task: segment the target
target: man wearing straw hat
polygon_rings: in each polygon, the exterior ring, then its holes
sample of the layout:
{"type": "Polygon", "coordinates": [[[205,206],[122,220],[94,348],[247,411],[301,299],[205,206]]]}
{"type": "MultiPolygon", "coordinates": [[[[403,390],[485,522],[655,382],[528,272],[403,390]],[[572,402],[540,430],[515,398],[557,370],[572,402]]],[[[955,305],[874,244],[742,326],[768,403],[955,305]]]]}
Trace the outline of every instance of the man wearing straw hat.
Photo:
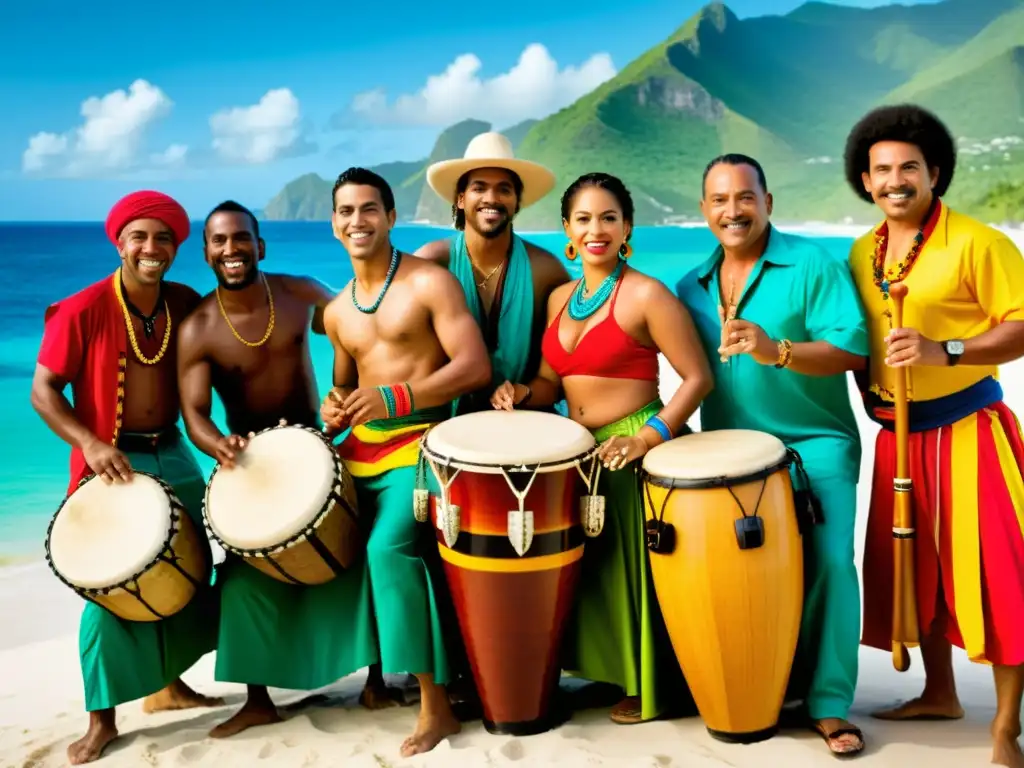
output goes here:
{"type": "Polygon", "coordinates": [[[951,645],[964,648],[972,661],[993,665],[998,709],[991,727],[994,764],[1024,768],[1024,757],[1018,744],[1024,672],[1024,440],[1017,418],[1004,402],[997,366],[1019,358],[1024,350],[1024,258],[1008,236],[948,207],[941,199],[953,178],[956,156],[954,139],[938,117],[914,105],[894,105],[870,111],[850,132],[845,151],[846,180],[862,199],[879,207],[886,219],[854,243],[849,261],[866,311],[871,345],[869,372],[859,380],[868,415],[882,426],[876,441],[872,498],[865,543],[863,644],[891,652],[894,642],[915,645],[917,629],[927,679],[921,697],[874,715],[886,720],[957,719],[964,717],[953,679],[951,645]],[[908,438],[898,451],[907,455],[912,513],[910,538],[915,565],[911,577],[896,584],[905,603],[916,603],[917,623],[906,636],[893,636],[894,566],[893,523],[897,444],[893,426],[896,376],[906,374],[908,438]],[[899,315],[889,288],[897,282],[906,288],[902,327],[893,327],[899,315]]]}
{"type": "MultiPolygon", "coordinates": [[[[437,162],[427,169],[427,180],[433,190],[445,201],[451,203],[456,235],[424,244],[414,255],[446,265],[462,285],[469,308],[482,330],[492,363],[493,385],[460,399],[456,404],[457,414],[490,409],[490,395],[500,383],[530,381],[536,372],[540,357],[540,337],[544,329],[548,296],[554,288],[570,280],[564,265],[552,254],[514,234],[512,223],[519,211],[539,201],[555,187],[554,173],[537,163],[515,158],[510,140],[500,133],[490,132],[477,135],[470,141],[462,158],[437,162]]],[[[528,408],[528,386],[516,384],[518,402],[528,408]]]]}

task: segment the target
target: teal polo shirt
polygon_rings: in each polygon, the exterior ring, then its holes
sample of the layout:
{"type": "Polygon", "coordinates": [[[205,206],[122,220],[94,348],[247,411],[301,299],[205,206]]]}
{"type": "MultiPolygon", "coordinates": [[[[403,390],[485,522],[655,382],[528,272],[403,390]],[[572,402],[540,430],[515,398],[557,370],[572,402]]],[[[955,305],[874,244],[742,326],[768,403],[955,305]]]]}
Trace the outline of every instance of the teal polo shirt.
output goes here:
{"type": "MultiPolygon", "coordinates": [[[[719,316],[719,269],[723,255],[720,245],[710,258],[679,281],[675,291],[692,316],[714,376],[714,388],[700,406],[701,430],[746,429],[770,432],[799,453],[810,476],[858,479],[861,454],[860,440],[845,374],[823,377],[806,375],[757,363],[749,354],[736,355],[723,365],[717,352],[722,337],[719,316]]],[[[852,354],[868,356],[868,340],[863,309],[847,263],[836,259],[810,239],[784,233],[771,226],[766,250],[754,267],[738,302],[737,318],[758,324],[775,341],[787,338],[793,343],[823,341],[852,354]]]]}

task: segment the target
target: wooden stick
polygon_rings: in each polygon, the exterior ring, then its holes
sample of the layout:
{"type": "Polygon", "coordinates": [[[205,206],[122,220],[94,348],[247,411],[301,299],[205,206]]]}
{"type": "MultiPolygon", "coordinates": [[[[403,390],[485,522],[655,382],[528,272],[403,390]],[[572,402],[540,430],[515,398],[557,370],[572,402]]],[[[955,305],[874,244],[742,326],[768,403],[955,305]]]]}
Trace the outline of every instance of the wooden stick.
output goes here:
{"type": "MultiPolygon", "coordinates": [[[[914,550],[916,533],[912,501],[912,484],[909,473],[909,420],[907,394],[907,368],[896,368],[895,401],[896,471],[894,479],[893,536],[894,559],[892,642],[892,656],[894,668],[898,671],[906,671],[911,666],[908,648],[919,644],[914,558],[914,550]]],[[[893,301],[893,329],[903,328],[903,306],[908,290],[901,282],[890,286],[889,293],[893,301]]]]}

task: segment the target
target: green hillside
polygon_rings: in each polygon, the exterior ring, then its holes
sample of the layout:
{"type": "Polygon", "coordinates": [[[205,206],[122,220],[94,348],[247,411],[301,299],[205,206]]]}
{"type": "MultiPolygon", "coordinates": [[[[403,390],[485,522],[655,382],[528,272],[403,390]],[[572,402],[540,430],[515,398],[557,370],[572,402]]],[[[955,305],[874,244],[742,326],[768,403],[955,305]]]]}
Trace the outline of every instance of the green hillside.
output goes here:
{"type": "MultiPolygon", "coordinates": [[[[700,179],[707,161],[724,152],[743,152],[757,157],[765,167],[779,220],[872,221],[878,211],[860,201],[845,187],[841,158],[846,134],[859,117],[878,104],[910,101],[935,110],[958,136],[960,158],[948,201],[982,217],[1012,217],[1020,215],[1020,185],[1024,167],[1024,0],[945,0],[936,4],[892,5],[867,9],[810,1],[787,15],[738,19],[723,2],[709,3],[656,46],[625,65],[614,78],[545,119],[506,128],[519,156],[545,163],[558,174],[557,190],[519,216],[519,226],[530,229],[557,229],[560,191],[580,174],[600,170],[621,176],[634,192],[639,224],[678,222],[699,218],[700,179]]],[[[405,164],[406,175],[396,183],[405,201],[417,201],[408,218],[450,224],[450,208],[424,185],[424,164],[405,164]]],[[[481,121],[465,121],[443,131],[429,159],[460,156],[471,136],[491,127],[481,121]]],[[[303,176],[283,212],[316,208],[298,198],[314,190],[303,176]]]]}

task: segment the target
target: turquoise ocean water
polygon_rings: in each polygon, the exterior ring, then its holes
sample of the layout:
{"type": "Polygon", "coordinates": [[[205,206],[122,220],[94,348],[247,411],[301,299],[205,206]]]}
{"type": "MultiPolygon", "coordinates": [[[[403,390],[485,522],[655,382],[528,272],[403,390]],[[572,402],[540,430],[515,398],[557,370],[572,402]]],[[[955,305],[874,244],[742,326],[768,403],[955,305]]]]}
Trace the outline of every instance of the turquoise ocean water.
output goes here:
{"type": "MultiPolygon", "coordinates": [[[[4,433],[0,448],[0,561],[12,557],[42,557],[47,523],[63,499],[67,485],[69,447],[51,433],[29,404],[30,383],[43,327],[43,311],[47,305],[111,273],[119,262],[99,223],[37,224],[0,223],[0,380],[0,424],[4,433]]],[[[347,254],[333,237],[328,223],[289,222],[262,222],[261,233],[268,244],[264,270],[312,275],[338,290],[352,277],[347,254]]],[[[716,242],[705,228],[640,228],[634,233],[631,265],[671,285],[709,255],[716,242]]],[[[168,277],[205,293],[215,288],[215,279],[202,257],[201,223],[193,223],[193,234],[181,249],[168,277]]],[[[392,242],[408,252],[429,240],[448,235],[448,230],[426,227],[396,227],[392,242]]],[[[321,391],[329,389],[332,361],[330,347],[324,338],[314,336],[312,345],[317,378],[321,391]]],[[[524,236],[559,255],[566,241],[560,232],[524,236]]],[[[835,258],[845,258],[851,241],[847,238],[816,238],[835,258]]],[[[212,460],[197,454],[206,473],[212,468],[212,460]]],[[[571,274],[578,275],[579,265],[566,261],[571,274]]],[[[214,412],[219,422],[222,413],[217,405],[214,412]]]]}

